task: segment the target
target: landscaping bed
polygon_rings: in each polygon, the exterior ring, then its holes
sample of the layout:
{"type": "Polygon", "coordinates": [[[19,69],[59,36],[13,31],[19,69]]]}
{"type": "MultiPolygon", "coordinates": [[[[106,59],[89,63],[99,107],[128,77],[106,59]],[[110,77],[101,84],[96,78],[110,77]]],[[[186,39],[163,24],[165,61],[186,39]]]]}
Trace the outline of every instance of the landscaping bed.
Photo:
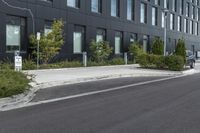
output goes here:
{"type": "Polygon", "coordinates": [[[8,97],[19,94],[23,93],[25,90],[29,89],[30,85],[29,87],[30,80],[28,79],[26,74],[20,72],[16,72],[12,70],[8,69],[3,69],[5,70],[0,70],[0,98],[8,97]]]}

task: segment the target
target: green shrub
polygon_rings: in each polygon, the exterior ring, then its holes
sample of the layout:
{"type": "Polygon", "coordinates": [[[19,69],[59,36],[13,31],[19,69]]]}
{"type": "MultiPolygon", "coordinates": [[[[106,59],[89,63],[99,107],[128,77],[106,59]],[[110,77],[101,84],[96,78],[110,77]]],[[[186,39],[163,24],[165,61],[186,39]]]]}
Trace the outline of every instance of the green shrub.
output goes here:
{"type": "Polygon", "coordinates": [[[184,63],[186,63],[186,52],[185,41],[183,39],[179,39],[175,50],[175,55],[180,56],[182,56],[184,60],[184,63]]]}
{"type": "Polygon", "coordinates": [[[142,55],[140,55],[138,59],[139,59],[138,61],[140,66],[143,67],[148,68],[165,69],[173,70],[174,71],[178,71],[182,70],[184,65],[184,61],[182,57],[180,56],[173,55],[171,56],[165,56],[167,57],[160,55],[144,54],[142,55]]]}
{"type": "Polygon", "coordinates": [[[152,49],[152,53],[156,55],[163,55],[164,53],[164,46],[163,41],[159,38],[155,38],[153,42],[152,49]]]}
{"type": "Polygon", "coordinates": [[[9,60],[3,60],[5,61],[1,61],[0,64],[0,70],[5,69],[14,69],[14,63],[13,63],[9,60]]]}
{"type": "Polygon", "coordinates": [[[141,67],[148,67],[149,65],[148,54],[141,54],[140,56],[139,54],[137,61],[141,67]]]}
{"type": "Polygon", "coordinates": [[[82,63],[79,61],[63,61],[59,62],[50,64],[44,64],[40,65],[40,69],[50,69],[65,68],[78,67],[82,67],[82,63]]]}
{"type": "Polygon", "coordinates": [[[63,68],[67,68],[76,67],[82,67],[83,66],[81,62],[79,61],[64,61],[57,63],[57,64],[63,68]]]}
{"type": "Polygon", "coordinates": [[[105,59],[106,61],[111,54],[113,49],[112,46],[111,48],[109,42],[103,41],[97,42],[94,40],[92,40],[90,44],[90,51],[92,55],[92,56],[91,60],[97,62],[97,63],[101,62],[105,62],[105,59]]]}
{"type": "Polygon", "coordinates": [[[114,58],[110,61],[109,62],[110,65],[124,65],[125,63],[123,58],[117,57],[115,58],[114,58]]]}
{"type": "Polygon", "coordinates": [[[33,70],[37,68],[37,67],[36,63],[29,59],[27,60],[26,58],[23,62],[22,69],[25,70],[33,70]]]}
{"type": "Polygon", "coordinates": [[[167,56],[165,60],[166,62],[166,64],[169,70],[178,71],[182,70],[184,66],[185,62],[184,64],[184,60],[182,56],[179,56],[174,55],[170,56],[167,56]]]}
{"type": "Polygon", "coordinates": [[[105,66],[110,65],[106,62],[98,62],[100,63],[89,60],[87,63],[88,66],[105,66]]]}
{"type": "Polygon", "coordinates": [[[28,78],[27,80],[27,75],[24,74],[20,72],[16,72],[11,70],[0,70],[0,97],[8,97],[22,93],[30,87],[29,84],[30,80],[28,78]]]}
{"type": "MultiPolygon", "coordinates": [[[[40,57],[40,61],[45,64],[46,64],[50,61],[60,52],[61,48],[64,43],[64,34],[63,36],[64,22],[61,20],[55,20],[52,25],[52,32],[46,35],[44,34],[41,35],[40,44],[40,52],[39,50],[40,57]]],[[[36,35],[32,34],[29,38],[31,46],[30,49],[32,53],[32,55],[30,56],[37,57],[37,39],[36,35]]]]}
{"type": "Polygon", "coordinates": [[[145,53],[141,47],[140,43],[139,42],[135,42],[131,44],[128,49],[129,49],[129,53],[132,53],[133,55],[134,62],[138,60],[136,59],[141,55],[145,53]]]}
{"type": "Polygon", "coordinates": [[[164,69],[167,68],[165,60],[166,57],[164,56],[158,56],[156,62],[155,60],[155,64],[156,68],[160,69],[164,69]]]}

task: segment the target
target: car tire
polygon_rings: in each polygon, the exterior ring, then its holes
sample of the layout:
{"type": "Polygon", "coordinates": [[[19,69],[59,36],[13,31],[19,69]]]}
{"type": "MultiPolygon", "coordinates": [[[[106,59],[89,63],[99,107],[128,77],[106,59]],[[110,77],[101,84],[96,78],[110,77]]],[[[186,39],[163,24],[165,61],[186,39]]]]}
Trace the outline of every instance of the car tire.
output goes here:
{"type": "Polygon", "coordinates": [[[194,62],[192,62],[190,66],[191,69],[194,68],[194,62]]]}

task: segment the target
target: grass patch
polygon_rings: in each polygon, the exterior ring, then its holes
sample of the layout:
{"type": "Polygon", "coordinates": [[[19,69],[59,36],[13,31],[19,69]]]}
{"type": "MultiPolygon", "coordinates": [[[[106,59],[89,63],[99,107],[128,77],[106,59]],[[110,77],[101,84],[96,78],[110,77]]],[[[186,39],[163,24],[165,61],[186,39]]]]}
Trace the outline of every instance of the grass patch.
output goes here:
{"type": "Polygon", "coordinates": [[[0,70],[0,98],[8,97],[22,93],[30,87],[29,84],[30,80],[28,78],[27,80],[27,75],[23,74],[25,73],[17,72],[13,71],[13,70],[6,69],[4,70],[0,70]]]}

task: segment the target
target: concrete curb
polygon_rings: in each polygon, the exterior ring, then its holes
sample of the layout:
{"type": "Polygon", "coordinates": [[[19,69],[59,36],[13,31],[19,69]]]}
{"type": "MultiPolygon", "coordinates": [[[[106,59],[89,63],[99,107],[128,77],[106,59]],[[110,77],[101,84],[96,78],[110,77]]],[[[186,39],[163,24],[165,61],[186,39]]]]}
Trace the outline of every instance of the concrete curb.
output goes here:
{"type": "MultiPolygon", "coordinates": [[[[123,74],[113,75],[101,76],[86,78],[82,78],[70,81],[69,81],[49,82],[40,84],[37,84],[33,82],[31,84],[32,88],[28,91],[25,92],[25,93],[8,98],[6,98],[0,99],[0,111],[12,109],[11,108],[18,106],[16,107],[22,107],[28,103],[33,99],[36,94],[37,91],[41,89],[45,89],[45,88],[58,86],[63,85],[67,85],[71,84],[87,82],[101,80],[118,78],[125,77],[140,77],[141,75],[141,73],[135,73],[133,74],[123,74]]],[[[187,70],[179,72],[175,72],[169,71],[169,73],[164,75],[162,73],[160,74],[156,74],[152,75],[152,73],[150,74],[144,74],[141,76],[167,76],[165,77],[170,76],[189,75],[197,73],[199,73],[200,71],[194,70],[196,69],[190,69],[192,70],[187,70]]]]}

